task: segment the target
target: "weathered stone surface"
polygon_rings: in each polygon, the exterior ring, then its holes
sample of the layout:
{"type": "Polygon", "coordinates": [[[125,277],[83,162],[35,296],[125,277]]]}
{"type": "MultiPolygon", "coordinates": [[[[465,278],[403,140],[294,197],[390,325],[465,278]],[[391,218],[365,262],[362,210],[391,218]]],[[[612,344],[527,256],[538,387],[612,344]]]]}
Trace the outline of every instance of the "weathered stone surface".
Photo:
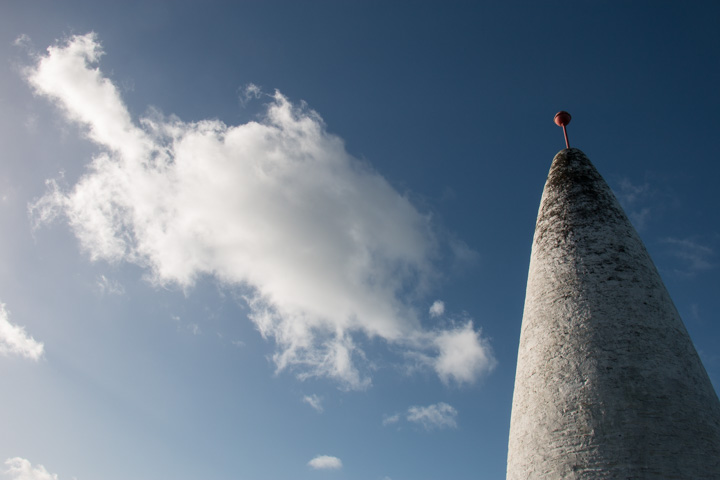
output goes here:
{"type": "Polygon", "coordinates": [[[604,180],[580,149],[567,149],[555,156],[543,193],[532,248],[517,367],[510,432],[507,479],[720,479],[720,403],[679,315],[645,247],[604,180]]]}

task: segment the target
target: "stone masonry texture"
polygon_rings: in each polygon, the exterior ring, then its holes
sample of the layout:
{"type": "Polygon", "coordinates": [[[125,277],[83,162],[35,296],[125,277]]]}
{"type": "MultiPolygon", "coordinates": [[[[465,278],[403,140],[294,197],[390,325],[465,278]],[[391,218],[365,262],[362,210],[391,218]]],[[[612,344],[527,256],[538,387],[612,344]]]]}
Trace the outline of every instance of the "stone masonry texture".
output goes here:
{"type": "Polygon", "coordinates": [[[647,251],[612,192],[584,153],[575,148],[563,150],[554,158],[541,200],[531,255],[516,374],[508,452],[507,479],[720,479],[720,402],[677,311],[647,251]]]}

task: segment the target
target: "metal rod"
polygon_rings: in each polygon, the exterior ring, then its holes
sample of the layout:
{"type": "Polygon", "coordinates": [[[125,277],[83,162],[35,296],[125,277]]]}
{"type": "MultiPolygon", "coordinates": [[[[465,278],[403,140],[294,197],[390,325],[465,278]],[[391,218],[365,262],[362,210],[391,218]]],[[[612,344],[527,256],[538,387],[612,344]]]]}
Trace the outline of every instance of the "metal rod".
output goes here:
{"type": "Polygon", "coordinates": [[[570,149],[568,136],[566,128],[567,124],[569,124],[571,120],[571,116],[568,112],[564,111],[560,111],[555,115],[554,120],[557,125],[562,127],[563,129],[566,144],[566,148],[570,149]]]}

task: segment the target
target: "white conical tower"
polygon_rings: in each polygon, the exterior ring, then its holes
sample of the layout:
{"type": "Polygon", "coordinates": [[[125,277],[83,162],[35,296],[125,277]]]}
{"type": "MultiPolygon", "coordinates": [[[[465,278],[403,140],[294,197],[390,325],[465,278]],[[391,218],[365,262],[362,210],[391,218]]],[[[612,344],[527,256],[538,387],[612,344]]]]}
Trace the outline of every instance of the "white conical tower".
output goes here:
{"type": "Polygon", "coordinates": [[[720,479],[720,403],[676,309],[646,249],[612,193],[589,159],[578,149],[568,148],[555,155],[542,197],[532,248],[517,367],[509,441],[507,479],[720,479]]]}

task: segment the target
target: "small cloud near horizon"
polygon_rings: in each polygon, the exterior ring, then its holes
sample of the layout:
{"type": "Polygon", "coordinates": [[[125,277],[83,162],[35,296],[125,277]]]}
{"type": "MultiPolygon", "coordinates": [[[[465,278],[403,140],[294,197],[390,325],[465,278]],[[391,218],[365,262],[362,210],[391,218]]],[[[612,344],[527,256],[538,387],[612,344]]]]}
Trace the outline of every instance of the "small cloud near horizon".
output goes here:
{"type": "Polygon", "coordinates": [[[4,462],[7,468],[3,473],[7,475],[10,480],[58,480],[58,476],[47,471],[43,465],[39,465],[33,466],[29,460],[19,457],[15,457],[13,458],[9,458],[4,462]]]}
{"type": "Polygon", "coordinates": [[[342,468],[343,465],[341,460],[337,457],[325,455],[319,455],[314,458],[308,462],[308,466],[314,469],[334,470],[342,468]]]}

